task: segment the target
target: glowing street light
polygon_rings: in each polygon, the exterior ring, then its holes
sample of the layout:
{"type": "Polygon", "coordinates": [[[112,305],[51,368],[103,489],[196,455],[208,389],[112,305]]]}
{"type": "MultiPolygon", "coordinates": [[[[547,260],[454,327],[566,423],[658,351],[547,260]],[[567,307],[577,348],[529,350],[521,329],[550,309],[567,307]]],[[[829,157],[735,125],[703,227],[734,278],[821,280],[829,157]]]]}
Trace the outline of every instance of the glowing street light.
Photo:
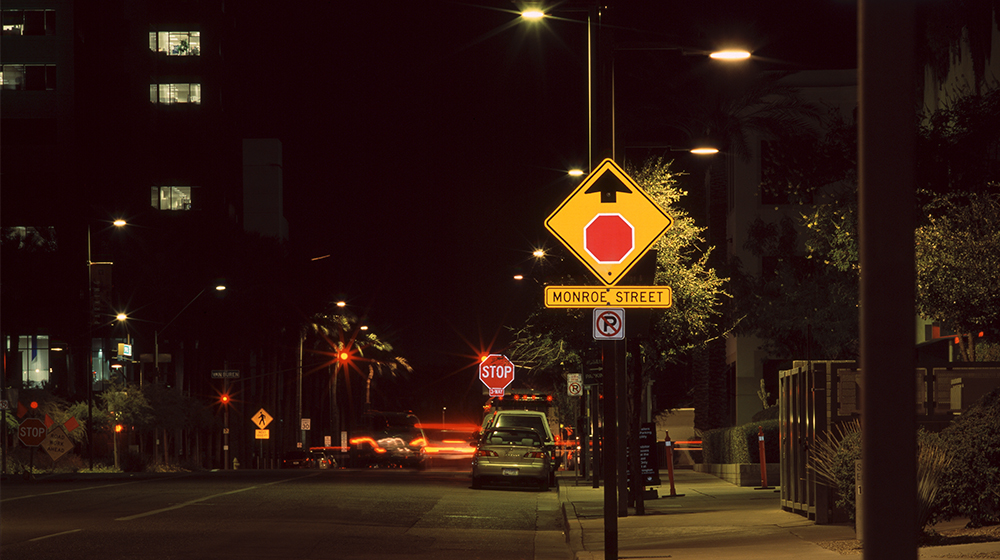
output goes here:
{"type": "Polygon", "coordinates": [[[708,57],[718,60],[745,60],[751,57],[751,53],[743,50],[723,50],[710,53],[708,57]]]}

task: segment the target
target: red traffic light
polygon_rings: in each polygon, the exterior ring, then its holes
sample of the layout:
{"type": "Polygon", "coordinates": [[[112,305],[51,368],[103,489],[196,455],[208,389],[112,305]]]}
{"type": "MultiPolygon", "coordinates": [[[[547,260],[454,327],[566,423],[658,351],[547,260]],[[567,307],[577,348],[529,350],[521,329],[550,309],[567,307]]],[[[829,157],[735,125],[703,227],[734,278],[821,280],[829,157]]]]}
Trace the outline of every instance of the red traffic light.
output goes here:
{"type": "Polygon", "coordinates": [[[229,404],[230,400],[230,396],[227,394],[224,394],[220,395],[220,402],[223,404],[229,404]]]}
{"type": "Polygon", "coordinates": [[[122,432],[124,428],[122,424],[116,424],[114,428],[115,432],[118,433],[122,432]]]}

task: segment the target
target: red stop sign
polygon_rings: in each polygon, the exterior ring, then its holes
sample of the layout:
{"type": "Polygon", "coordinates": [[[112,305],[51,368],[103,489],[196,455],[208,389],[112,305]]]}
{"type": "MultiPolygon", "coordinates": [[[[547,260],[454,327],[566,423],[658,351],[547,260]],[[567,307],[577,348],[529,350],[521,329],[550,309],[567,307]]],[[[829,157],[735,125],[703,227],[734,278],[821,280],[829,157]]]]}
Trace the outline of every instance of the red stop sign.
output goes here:
{"type": "Polygon", "coordinates": [[[490,354],[485,360],[481,361],[479,368],[479,375],[481,380],[489,389],[489,395],[502,397],[504,394],[504,389],[513,381],[515,368],[513,363],[506,357],[500,354],[490,354]]]}
{"type": "Polygon", "coordinates": [[[29,447],[34,447],[40,445],[47,435],[47,430],[45,424],[40,420],[36,418],[28,418],[21,422],[18,431],[18,437],[22,444],[29,447]]]}
{"type": "Polygon", "coordinates": [[[600,264],[619,264],[634,250],[635,228],[619,214],[599,214],[584,227],[584,249],[600,264]]]}

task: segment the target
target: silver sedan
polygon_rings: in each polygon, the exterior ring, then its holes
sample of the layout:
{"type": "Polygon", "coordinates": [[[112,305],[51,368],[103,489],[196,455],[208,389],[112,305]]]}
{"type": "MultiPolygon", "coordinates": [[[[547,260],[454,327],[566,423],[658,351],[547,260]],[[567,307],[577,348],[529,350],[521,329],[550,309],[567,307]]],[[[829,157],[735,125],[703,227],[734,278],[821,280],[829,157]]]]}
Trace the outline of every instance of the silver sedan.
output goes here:
{"type": "Polygon", "coordinates": [[[481,488],[483,484],[495,483],[506,484],[533,484],[543,491],[549,490],[549,455],[546,451],[542,439],[535,430],[524,428],[494,428],[483,433],[473,459],[472,468],[472,488],[481,488]]]}

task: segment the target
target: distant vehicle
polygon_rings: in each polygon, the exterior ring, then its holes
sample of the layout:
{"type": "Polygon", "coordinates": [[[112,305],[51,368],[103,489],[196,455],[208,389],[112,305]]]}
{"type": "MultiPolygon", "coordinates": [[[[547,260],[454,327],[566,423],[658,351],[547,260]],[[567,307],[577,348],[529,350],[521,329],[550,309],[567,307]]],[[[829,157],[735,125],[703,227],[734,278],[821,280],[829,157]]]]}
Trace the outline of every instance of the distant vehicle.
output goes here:
{"type": "Polygon", "coordinates": [[[363,415],[350,440],[349,466],[360,467],[401,468],[411,468],[422,469],[426,467],[426,454],[424,449],[427,444],[427,440],[420,426],[420,420],[411,412],[388,412],[372,411],[363,415]]]}
{"type": "Polygon", "coordinates": [[[437,467],[468,469],[471,464],[471,460],[475,452],[479,426],[475,424],[452,423],[450,424],[422,424],[421,427],[427,439],[425,450],[429,467],[437,467]]]}
{"type": "Polygon", "coordinates": [[[472,463],[472,488],[479,489],[485,484],[534,484],[542,491],[548,491],[551,470],[549,453],[545,448],[542,439],[536,430],[527,428],[491,428],[483,433],[472,463]]]}
{"type": "Polygon", "coordinates": [[[321,469],[336,468],[336,463],[335,459],[324,451],[311,448],[310,451],[316,466],[321,469]]]}
{"type": "Polygon", "coordinates": [[[282,468],[312,468],[316,465],[313,457],[310,453],[300,450],[293,450],[285,453],[282,459],[282,468]]]}
{"type": "Polygon", "coordinates": [[[538,411],[526,410],[499,409],[487,414],[483,421],[482,430],[485,435],[490,428],[511,428],[515,427],[528,428],[534,430],[538,433],[549,456],[550,474],[550,484],[555,484],[555,473],[563,458],[557,454],[556,443],[551,431],[546,413],[538,411]]]}

